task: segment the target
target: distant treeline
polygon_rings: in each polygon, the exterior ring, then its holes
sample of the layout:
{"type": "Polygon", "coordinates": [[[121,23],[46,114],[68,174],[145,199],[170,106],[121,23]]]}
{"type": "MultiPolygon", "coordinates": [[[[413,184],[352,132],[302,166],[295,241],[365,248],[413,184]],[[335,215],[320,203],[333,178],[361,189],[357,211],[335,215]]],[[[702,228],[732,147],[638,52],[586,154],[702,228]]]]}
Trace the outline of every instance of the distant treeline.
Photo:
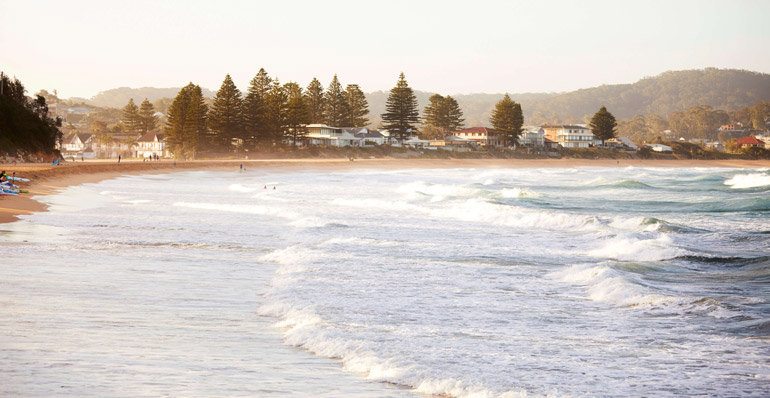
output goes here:
{"type": "MultiPolygon", "coordinates": [[[[511,98],[522,105],[526,125],[536,125],[550,123],[587,123],[596,110],[605,105],[619,120],[629,120],[638,115],[656,115],[666,119],[674,112],[684,112],[695,106],[704,105],[729,112],[751,107],[762,101],[770,101],[770,75],[743,70],[706,68],[701,70],[669,71],[653,77],[648,77],[632,84],[606,85],[563,93],[526,93],[510,94],[511,98]]],[[[496,103],[502,99],[504,93],[494,94],[457,94],[452,96],[458,103],[463,113],[467,126],[488,126],[490,117],[496,103]]],[[[179,89],[160,89],[152,88],[130,89],[125,87],[102,92],[87,102],[100,106],[123,107],[131,97],[136,101],[146,98],[155,103],[157,109],[164,110],[154,102],[166,96],[168,102],[179,89]]],[[[370,109],[370,127],[378,128],[381,121],[380,116],[385,110],[388,91],[377,91],[364,94],[370,109]]],[[[437,93],[414,90],[420,110],[429,105],[430,97],[437,93]]],[[[203,98],[211,98],[214,94],[202,87],[203,98]]]]}
{"type": "Polygon", "coordinates": [[[17,79],[12,80],[3,73],[0,79],[0,155],[9,155],[13,156],[37,153],[52,153],[55,149],[56,142],[61,138],[61,119],[49,117],[48,108],[45,98],[39,95],[32,101],[26,95],[26,90],[21,82],[17,79]]]}

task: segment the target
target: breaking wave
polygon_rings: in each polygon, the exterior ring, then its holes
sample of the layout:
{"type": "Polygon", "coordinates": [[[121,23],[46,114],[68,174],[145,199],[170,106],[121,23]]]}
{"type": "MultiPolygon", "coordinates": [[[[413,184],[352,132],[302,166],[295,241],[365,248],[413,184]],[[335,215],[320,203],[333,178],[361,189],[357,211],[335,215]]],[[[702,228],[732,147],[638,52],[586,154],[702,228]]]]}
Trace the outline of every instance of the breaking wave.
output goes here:
{"type": "Polygon", "coordinates": [[[734,189],[742,189],[762,187],[766,186],[770,186],[770,175],[766,174],[758,173],[753,173],[751,174],[742,174],[736,175],[729,179],[724,182],[725,185],[729,185],[734,189]]]}

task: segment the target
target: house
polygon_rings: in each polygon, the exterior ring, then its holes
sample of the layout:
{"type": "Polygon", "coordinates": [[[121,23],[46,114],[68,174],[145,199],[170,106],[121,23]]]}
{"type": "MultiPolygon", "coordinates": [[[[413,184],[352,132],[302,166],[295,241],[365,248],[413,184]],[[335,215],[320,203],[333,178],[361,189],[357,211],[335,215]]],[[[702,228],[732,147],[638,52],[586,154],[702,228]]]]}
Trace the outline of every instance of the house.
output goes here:
{"type": "Polygon", "coordinates": [[[363,129],[367,131],[364,131],[355,134],[355,137],[359,139],[359,146],[364,147],[379,146],[384,144],[386,139],[384,135],[377,131],[373,130],[363,129]]]}
{"type": "Polygon", "coordinates": [[[719,151],[725,151],[725,149],[721,142],[717,141],[713,141],[705,143],[705,147],[708,149],[719,151]]]}
{"type": "Polygon", "coordinates": [[[446,150],[462,152],[469,151],[475,146],[480,145],[477,141],[464,138],[453,135],[444,138],[444,149],[446,150]]]}
{"type": "Polygon", "coordinates": [[[134,150],[137,141],[141,136],[138,135],[122,134],[116,135],[99,135],[95,136],[92,146],[97,158],[104,159],[114,159],[119,156],[128,157],[136,157],[134,150]]]}
{"type": "Polygon", "coordinates": [[[69,155],[73,155],[77,153],[82,153],[86,151],[90,151],[92,143],[94,140],[94,135],[89,133],[72,133],[63,139],[61,149],[65,156],[69,155]]]}
{"type": "Polygon", "coordinates": [[[735,145],[741,148],[751,147],[755,147],[764,148],[765,146],[764,141],[758,139],[752,136],[747,136],[735,141],[735,145]]]}
{"type": "Polygon", "coordinates": [[[533,148],[541,148],[545,146],[545,132],[542,128],[534,126],[530,126],[525,128],[519,138],[519,144],[526,147],[533,148]]]}
{"type": "Polygon", "coordinates": [[[166,146],[164,134],[153,132],[149,132],[140,137],[136,142],[137,152],[135,157],[144,158],[148,158],[156,156],[161,157],[168,157],[168,153],[166,150],[166,146]]]}
{"type": "Polygon", "coordinates": [[[673,149],[669,146],[664,145],[660,144],[646,144],[647,146],[651,148],[652,151],[659,152],[673,152],[673,149]]]}
{"type": "Polygon", "coordinates": [[[307,133],[303,140],[303,145],[317,145],[342,147],[347,146],[358,145],[360,140],[350,130],[352,129],[346,129],[319,124],[311,124],[306,127],[307,133]]]}
{"type": "Polygon", "coordinates": [[[553,141],[558,142],[563,148],[587,148],[595,144],[595,138],[591,131],[588,127],[577,125],[545,125],[540,128],[542,128],[546,137],[553,141]]]}
{"type": "Polygon", "coordinates": [[[496,132],[493,129],[485,127],[472,127],[463,130],[455,131],[452,136],[464,139],[470,140],[482,146],[505,146],[505,139],[503,135],[496,132]]]}

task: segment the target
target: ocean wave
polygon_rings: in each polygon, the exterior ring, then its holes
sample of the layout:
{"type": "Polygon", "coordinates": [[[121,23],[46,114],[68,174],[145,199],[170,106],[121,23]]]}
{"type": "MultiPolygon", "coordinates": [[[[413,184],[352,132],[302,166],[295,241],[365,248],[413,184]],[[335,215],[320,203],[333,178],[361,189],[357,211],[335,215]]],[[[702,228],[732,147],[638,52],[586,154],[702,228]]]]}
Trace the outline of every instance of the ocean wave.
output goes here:
{"type": "Polygon", "coordinates": [[[619,307],[654,306],[667,305],[676,303],[680,300],[673,297],[651,292],[648,288],[632,282],[624,277],[621,273],[609,266],[605,265],[582,264],[571,266],[565,269],[552,273],[551,277],[566,283],[581,285],[585,287],[589,299],[619,307]]]}
{"type": "Polygon", "coordinates": [[[506,198],[533,198],[542,197],[543,195],[537,192],[528,189],[518,188],[504,188],[499,192],[499,196],[506,198]]]}
{"type": "Polygon", "coordinates": [[[421,181],[406,184],[399,187],[395,192],[405,194],[410,198],[422,196],[428,196],[432,197],[431,201],[441,201],[453,197],[471,197],[483,195],[485,191],[478,189],[469,187],[462,185],[456,185],[434,184],[421,181]]]}
{"type": "Polygon", "coordinates": [[[370,342],[347,336],[336,328],[333,322],[325,320],[310,308],[294,308],[283,303],[273,302],[261,306],[257,311],[260,315],[278,318],[275,326],[284,329],[283,335],[285,344],[305,350],[315,355],[340,360],[344,370],[363,375],[371,381],[385,382],[412,388],[415,393],[462,398],[512,398],[529,396],[525,390],[493,391],[476,382],[449,377],[443,377],[434,370],[402,357],[385,357],[370,348],[370,342]]]}
{"type": "Polygon", "coordinates": [[[647,238],[630,235],[619,235],[601,242],[598,247],[589,250],[586,254],[592,257],[604,258],[622,261],[659,261],[685,255],[686,251],[675,246],[671,237],[667,234],[663,233],[655,237],[647,238]]]}
{"type": "Polygon", "coordinates": [[[754,188],[766,186],[770,186],[770,175],[766,174],[758,173],[753,173],[751,174],[742,174],[736,175],[731,178],[724,181],[724,184],[730,186],[734,189],[741,189],[754,188]]]}

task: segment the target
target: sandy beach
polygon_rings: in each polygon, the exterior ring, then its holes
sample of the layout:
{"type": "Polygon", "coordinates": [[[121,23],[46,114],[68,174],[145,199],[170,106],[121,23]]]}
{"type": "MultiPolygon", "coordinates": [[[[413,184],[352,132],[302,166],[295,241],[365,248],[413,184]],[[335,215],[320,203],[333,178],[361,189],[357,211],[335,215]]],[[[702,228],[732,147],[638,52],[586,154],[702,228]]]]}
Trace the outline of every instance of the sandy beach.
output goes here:
{"type": "Polygon", "coordinates": [[[305,169],[406,168],[516,168],[573,167],[702,167],[757,168],[770,167],[770,160],[668,160],[560,159],[360,159],[353,160],[339,159],[287,159],[265,160],[207,160],[180,162],[166,161],[156,162],[126,161],[121,162],[97,160],[82,162],[72,162],[59,166],[51,166],[47,164],[0,164],[0,170],[4,170],[10,175],[15,172],[16,176],[30,179],[32,181],[18,184],[30,193],[17,196],[0,196],[0,223],[6,223],[18,220],[18,216],[46,210],[46,206],[32,198],[38,195],[50,195],[61,191],[69,186],[92,183],[125,175],[157,174],[189,170],[209,170],[238,171],[241,165],[247,170],[258,168],[263,169],[284,169],[288,170],[305,169]]]}

